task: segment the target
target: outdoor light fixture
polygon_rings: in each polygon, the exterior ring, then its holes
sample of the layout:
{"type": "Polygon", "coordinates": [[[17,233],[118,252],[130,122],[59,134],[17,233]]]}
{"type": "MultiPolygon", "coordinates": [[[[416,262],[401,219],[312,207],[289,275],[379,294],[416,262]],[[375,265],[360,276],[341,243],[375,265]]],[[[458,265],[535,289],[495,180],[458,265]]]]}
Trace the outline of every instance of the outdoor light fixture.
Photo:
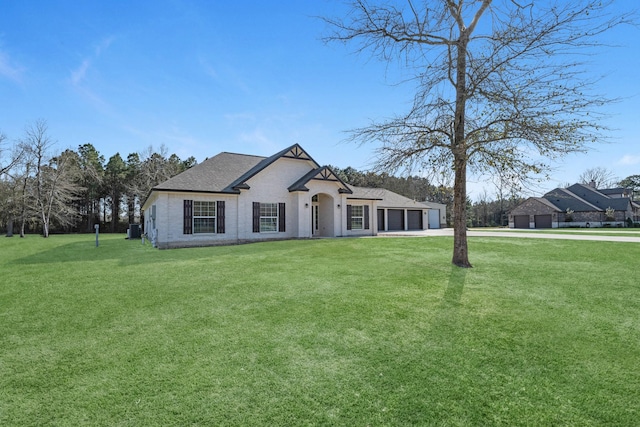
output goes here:
{"type": "Polygon", "coordinates": [[[308,208],[309,206],[309,204],[307,203],[305,203],[305,208],[308,208]]]}
{"type": "Polygon", "coordinates": [[[341,205],[339,204],[338,203],[337,208],[340,209],[341,205]]]}

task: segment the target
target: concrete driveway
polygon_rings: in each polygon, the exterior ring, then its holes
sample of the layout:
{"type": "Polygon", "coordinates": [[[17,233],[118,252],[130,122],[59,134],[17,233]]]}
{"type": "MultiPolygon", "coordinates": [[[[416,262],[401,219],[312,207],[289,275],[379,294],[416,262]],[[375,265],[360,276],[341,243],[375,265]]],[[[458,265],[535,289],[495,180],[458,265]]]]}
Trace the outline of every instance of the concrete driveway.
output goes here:
{"type": "MultiPolygon", "coordinates": [[[[571,229],[565,229],[561,230],[564,234],[556,234],[547,230],[532,230],[528,231],[509,229],[491,229],[493,228],[481,229],[475,228],[467,231],[468,237],[496,237],[519,238],[532,238],[555,239],[578,240],[629,242],[640,243],[640,231],[623,231],[630,236],[615,236],[605,235],[602,233],[615,233],[616,229],[589,230],[571,229]]],[[[411,231],[398,231],[378,232],[378,236],[383,237],[401,237],[399,236],[414,237],[443,236],[453,236],[453,228],[444,228],[442,229],[435,229],[411,231]]]]}

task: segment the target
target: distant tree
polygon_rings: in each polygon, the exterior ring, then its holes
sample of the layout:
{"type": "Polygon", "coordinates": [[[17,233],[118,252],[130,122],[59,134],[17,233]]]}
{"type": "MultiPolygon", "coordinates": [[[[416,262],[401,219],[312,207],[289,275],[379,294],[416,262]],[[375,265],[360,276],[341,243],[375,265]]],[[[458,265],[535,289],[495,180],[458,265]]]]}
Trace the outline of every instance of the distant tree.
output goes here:
{"type": "Polygon", "coordinates": [[[388,63],[398,60],[417,84],[413,105],[408,113],[352,131],[352,139],[357,142],[380,142],[378,166],[389,171],[418,167],[435,171],[454,170],[454,242],[452,264],[469,268],[467,237],[467,172],[490,173],[496,166],[510,170],[522,179],[549,170],[540,158],[553,158],[584,150],[587,143],[597,140],[602,135],[595,108],[609,101],[589,90],[593,87],[585,76],[586,65],[578,54],[599,44],[596,36],[621,23],[628,22],[628,18],[611,15],[607,10],[613,1],[591,0],[564,2],[520,2],[512,0],[454,0],[422,2],[401,2],[352,0],[350,9],[343,19],[324,18],[336,31],[325,40],[360,43],[356,48],[388,63]]]}
{"type": "Polygon", "coordinates": [[[126,167],[126,181],[125,190],[127,205],[127,212],[129,224],[135,223],[137,209],[139,206],[139,202],[142,196],[140,193],[141,181],[141,170],[142,162],[140,161],[140,157],[138,153],[131,153],[127,156],[126,167]]]}
{"type": "Polygon", "coordinates": [[[36,206],[33,185],[34,180],[32,173],[34,167],[32,150],[27,149],[26,143],[20,142],[24,149],[24,154],[14,168],[11,175],[15,215],[19,222],[19,233],[21,238],[25,238],[26,227],[27,223],[33,221],[37,215],[35,207],[36,206]]]}
{"type": "Polygon", "coordinates": [[[21,145],[17,145],[11,149],[7,146],[7,139],[6,135],[0,132],[0,177],[9,171],[19,162],[21,158],[24,153],[21,145]]]}
{"type": "Polygon", "coordinates": [[[615,176],[614,172],[603,167],[596,167],[585,170],[578,178],[581,184],[589,185],[593,184],[596,188],[600,189],[613,187],[619,182],[619,178],[615,176]]]}
{"type": "Polygon", "coordinates": [[[631,190],[633,198],[633,200],[640,200],[640,175],[632,175],[625,178],[617,183],[621,187],[626,188],[631,190]]]}
{"type": "Polygon", "coordinates": [[[189,157],[187,160],[183,161],[175,154],[168,156],[167,146],[161,145],[159,151],[155,151],[151,145],[140,154],[141,163],[140,170],[140,187],[141,203],[143,204],[151,189],[156,185],[182,172],[197,163],[194,157],[189,157]]]}
{"type": "Polygon", "coordinates": [[[80,213],[84,218],[83,223],[85,232],[92,232],[95,223],[99,221],[99,207],[104,176],[104,165],[105,159],[92,144],[88,143],[78,147],[78,159],[79,165],[78,186],[82,188],[79,201],[80,205],[80,213]]]}
{"type": "Polygon", "coordinates": [[[79,211],[75,208],[76,202],[79,198],[82,190],[77,184],[80,173],[78,154],[70,149],[65,151],[51,158],[45,166],[43,172],[45,193],[44,194],[46,205],[46,213],[47,229],[52,224],[57,226],[66,231],[71,227],[77,226],[77,221],[80,217],[79,211]]]}
{"type": "Polygon", "coordinates": [[[69,209],[79,189],[75,184],[77,165],[74,164],[74,153],[68,151],[57,155],[51,154],[55,143],[48,134],[48,126],[46,120],[38,119],[32,124],[27,126],[21,144],[25,153],[22,171],[19,178],[21,190],[21,236],[24,236],[24,227],[31,213],[36,212],[42,228],[42,233],[45,238],[49,236],[52,221],[64,226],[72,222],[72,215],[69,209]]]}
{"type": "Polygon", "coordinates": [[[198,163],[195,157],[193,155],[182,161],[182,171],[186,170],[194,166],[198,163]]]}
{"type": "Polygon", "coordinates": [[[120,220],[121,206],[126,188],[127,166],[118,152],[110,158],[105,166],[104,187],[105,200],[109,200],[109,205],[111,212],[111,233],[118,231],[118,227],[120,220]]]}
{"type": "Polygon", "coordinates": [[[15,216],[15,202],[14,197],[15,190],[12,178],[9,173],[21,159],[23,152],[15,147],[11,150],[6,143],[7,138],[5,134],[0,131],[0,222],[5,221],[7,230],[6,236],[10,237],[13,236],[13,224],[15,216]]]}

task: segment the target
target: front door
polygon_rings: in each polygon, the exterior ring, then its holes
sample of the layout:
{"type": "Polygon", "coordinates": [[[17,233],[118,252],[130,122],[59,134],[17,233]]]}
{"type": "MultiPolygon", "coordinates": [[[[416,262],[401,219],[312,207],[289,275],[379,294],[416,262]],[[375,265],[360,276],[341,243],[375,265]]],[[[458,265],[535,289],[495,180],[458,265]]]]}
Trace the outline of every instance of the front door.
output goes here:
{"type": "Polygon", "coordinates": [[[311,228],[313,237],[335,237],[334,226],[334,206],[335,202],[332,196],[325,193],[320,193],[312,196],[311,211],[311,228]]]}
{"type": "MultiPolygon", "coordinates": [[[[312,236],[314,237],[318,235],[318,227],[319,221],[318,223],[319,213],[319,206],[317,201],[312,203],[311,215],[312,215],[311,221],[312,227],[312,236]]],[[[317,196],[313,196],[316,197],[317,199],[317,196]]]]}

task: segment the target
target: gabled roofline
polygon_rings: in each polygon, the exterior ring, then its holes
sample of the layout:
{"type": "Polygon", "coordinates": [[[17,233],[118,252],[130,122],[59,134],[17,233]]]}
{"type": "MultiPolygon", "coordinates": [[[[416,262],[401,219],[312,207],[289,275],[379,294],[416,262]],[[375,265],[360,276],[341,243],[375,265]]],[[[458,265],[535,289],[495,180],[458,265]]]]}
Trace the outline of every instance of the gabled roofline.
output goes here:
{"type": "Polygon", "coordinates": [[[533,199],[552,208],[558,212],[562,212],[562,210],[552,202],[549,200],[543,197],[531,197],[527,200],[533,199]]]}
{"type": "Polygon", "coordinates": [[[247,181],[272,164],[280,158],[288,158],[308,161],[312,162],[315,168],[319,168],[318,163],[297,143],[261,161],[254,167],[245,173],[229,185],[227,188],[232,191],[247,190],[251,187],[245,182],[247,181]]]}
{"type": "MultiPolygon", "coordinates": [[[[594,210],[602,212],[603,210],[584,199],[572,192],[567,189],[563,188],[559,188],[557,189],[576,199],[587,205],[592,207],[594,210]]],[[[592,190],[594,190],[587,186],[584,187],[589,188],[592,190]]]]}
{"type": "Polygon", "coordinates": [[[353,192],[346,183],[327,166],[323,166],[310,171],[288,188],[289,192],[298,191],[309,191],[309,189],[306,185],[312,180],[331,181],[340,185],[338,192],[341,194],[352,194],[353,192]]]}

